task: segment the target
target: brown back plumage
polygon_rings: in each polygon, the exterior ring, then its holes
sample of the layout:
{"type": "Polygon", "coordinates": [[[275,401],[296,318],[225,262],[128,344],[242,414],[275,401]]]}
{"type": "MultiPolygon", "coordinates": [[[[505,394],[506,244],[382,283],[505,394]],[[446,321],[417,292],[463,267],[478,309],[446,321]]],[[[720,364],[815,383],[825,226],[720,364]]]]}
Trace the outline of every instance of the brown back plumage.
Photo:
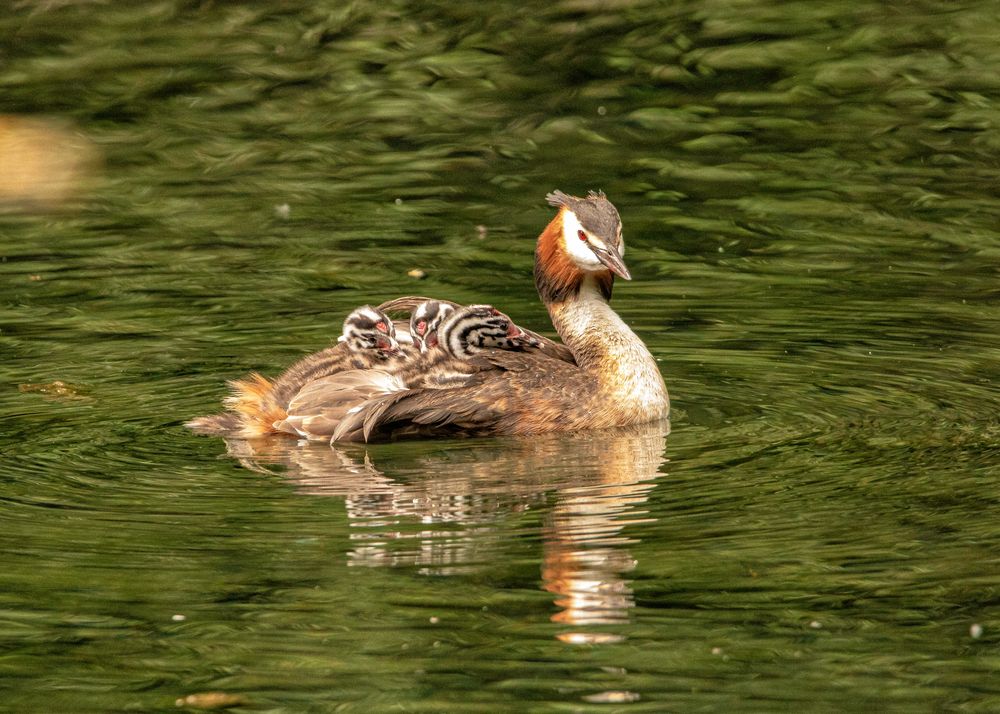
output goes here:
{"type": "Polygon", "coordinates": [[[437,434],[456,435],[527,434],[571,428],[589,423],[614,420],[599,417],[607,410],[594,395],[598,390],[597,381],[571,364],[536,353],[518,353],[499,350],[491,350],[470,360],[470,367],[475,370],[460,387],[443,389],[427,387],[394,392],[371,399],[348,415],[334,433],[334,441],[364,441],[437,434]]]}

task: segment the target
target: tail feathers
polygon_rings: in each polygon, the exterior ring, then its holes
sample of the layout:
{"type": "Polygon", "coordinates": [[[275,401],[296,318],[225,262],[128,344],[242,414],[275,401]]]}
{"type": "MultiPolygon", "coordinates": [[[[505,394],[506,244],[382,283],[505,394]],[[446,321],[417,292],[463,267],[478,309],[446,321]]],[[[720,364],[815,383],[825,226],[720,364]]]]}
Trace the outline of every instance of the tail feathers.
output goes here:
{"type": "Polygon", "coordinates": [[[336,439],[335,434],[339,432],[345,423],[353,423],[354,418],[370,400],[407,389],[405,383],[397,376],[381,370],[349,370],[314,381],[306,385],[293,399],[289,405],[286,417],[274,423],[274,429],[316,440],[360,440],[360,438],[346,439],[336,439]]]}
{"type": "Polygon", "coordinates": [[[233,393],[224,400],[225,405],[238,416],[241,423],[240,436],[253,437],[275,432],[273,424],[286,416],[286,411],[274,397],[274,384],[258,373],[251,373],[247,378],[240,380],[232,380],[228,383],[233,393]]]}
{"type": "Polygon", "coordinates": [[[273,396],[273,384],[258,373],[252,373],[244,380],[233,380],[228,383],[233,393],[224,400],[225,406],[230,410],[226,413],[197,418],[187,422],[186,426],[199,433],[244,438],[253,438],[275,433],[273,423],[285,417],[285,411],[273,396]]]}

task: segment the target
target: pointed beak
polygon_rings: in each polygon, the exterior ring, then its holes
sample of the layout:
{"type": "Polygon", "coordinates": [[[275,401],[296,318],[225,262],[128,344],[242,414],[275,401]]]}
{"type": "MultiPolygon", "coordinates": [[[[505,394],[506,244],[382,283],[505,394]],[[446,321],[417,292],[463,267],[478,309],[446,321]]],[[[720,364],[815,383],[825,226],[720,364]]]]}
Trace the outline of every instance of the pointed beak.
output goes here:
{"type": "Polygon", "coordinates": [[[618,250],[613,245],[609,245],[605,248],[599,248],[592,246],[595,255],[601,263],[605,265],[611,272],[626,280],[631,280],[631,276],[630,272],[626,266],[622,257],[618,250]]]}

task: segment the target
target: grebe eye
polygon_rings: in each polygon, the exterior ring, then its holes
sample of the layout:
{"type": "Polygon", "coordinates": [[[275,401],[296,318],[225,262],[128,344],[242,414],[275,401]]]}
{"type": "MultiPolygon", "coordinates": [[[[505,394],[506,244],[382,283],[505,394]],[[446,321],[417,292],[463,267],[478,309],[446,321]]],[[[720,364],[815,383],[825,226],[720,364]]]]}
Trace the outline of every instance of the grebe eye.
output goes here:
{"type": "Polygon", "coordinates": [[[421,320],[417,322],[416,328],[418,335],[422,335],[426,332],[427,326],[427,321],[421,320]]]}
{"type": "Polygon", "coordinates": [[[578,230],[578,236],[580,240],[586,242],[587,240],[587,234],[582,230],[578,230]]]}
{"type": "Polygon", "coordinates": [[[380,321],[375,324],[375,328],[379,331],[388,334],[388,327],[384,321],[380,321]]]}

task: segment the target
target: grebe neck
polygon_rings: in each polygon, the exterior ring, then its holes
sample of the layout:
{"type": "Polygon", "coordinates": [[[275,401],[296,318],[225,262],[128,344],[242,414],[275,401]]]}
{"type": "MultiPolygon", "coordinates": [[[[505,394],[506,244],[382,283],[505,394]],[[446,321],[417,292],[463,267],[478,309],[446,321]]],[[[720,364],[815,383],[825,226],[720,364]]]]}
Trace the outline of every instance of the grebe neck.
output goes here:
{"type": "Polygon", "coordinates": [[[654,359],[644,343],[625,323],[604,298],[599,278],[588,275],[583,278],[579,291],[575,296],[562,302],[547,305],[553,324],[563,341],[573,353],[580,368],[594,377],[608,401],[622,410],[642,419],[652,420],[667,417],[669,413],[669,399],[663,378],[654,359]]]}
{"type": "Polygon", "coordinates": [[[573,353],[579,367],[594,377],[603,396],[619,408],[635,416],[637,420],[663,418],[669,414],[669,401],[664,381],[655,361],[644,343],[624,322],[609,304],[615,278],[609,270],[584,270],[568,254],[567,244],[576,236],[564,234],[568,226],[562,221],[565,210],[561,210],[540,235],[536,248],[534,273],[537,290],[550,315],[553,325],[565,344],[573,353]]]}

